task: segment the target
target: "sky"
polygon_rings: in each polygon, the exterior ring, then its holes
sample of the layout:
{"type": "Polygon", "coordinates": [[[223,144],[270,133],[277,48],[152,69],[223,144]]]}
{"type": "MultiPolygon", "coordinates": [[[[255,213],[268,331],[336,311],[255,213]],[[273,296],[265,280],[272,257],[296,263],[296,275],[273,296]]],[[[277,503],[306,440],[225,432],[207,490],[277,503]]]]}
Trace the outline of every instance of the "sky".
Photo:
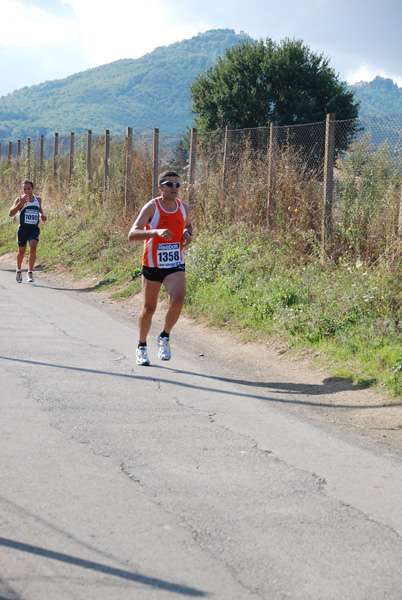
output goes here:
{"type": "Polygon", "coordinates": [[[313,52],[322,53],[341,80],[352,84],[362,80],[370,81],[377,75],[391,78],[402,88],[402,44],[400,40],[400,26],[402,14],[402,2],[397,0],[242,0],[73,0],[0,0],[0,97],[19,89],[58,79],[124,58],[139,58],[159,46],[163,46],[187,39],[211,29],[233,29],[236,33],[245,32],[253,39],[270,38],[278,42],[286,38],[301,39],[313,52]]]}

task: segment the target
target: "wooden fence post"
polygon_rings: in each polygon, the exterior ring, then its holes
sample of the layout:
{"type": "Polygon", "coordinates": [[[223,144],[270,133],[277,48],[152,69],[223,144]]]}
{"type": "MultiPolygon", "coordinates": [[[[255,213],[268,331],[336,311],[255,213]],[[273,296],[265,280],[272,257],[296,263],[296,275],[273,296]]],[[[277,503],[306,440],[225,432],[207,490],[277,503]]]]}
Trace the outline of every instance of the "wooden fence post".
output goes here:
{"type": "Polygon", "coordinates": [[[73,177],[74,165],[74,132],[70,132],[70,138],[69,159],[69,176],[68,181],[69,185],[71,185],[72,175],[73,177]]]}
{"type": "Polygon", "coordinates": [[[58,133],[54,133],[54,147],[53,166],[53,176],[54,182],[56,181],[57,173],[58,153],[58,133]]]}
{"type": "Polygon", "coordinates": [[[27,137],[27,146],[26,165],[26,175],[28,179],[31,179],[31,138],[27,137]]]}
{"type": "Polygon", "coordinates": [[[16,155],[17,159],[17,169],[19,166],[19,161],[21,153],[21,140],[17,140],[17,151],[16,155]]]}
{"type": "Polygon", "coordinates": [[[106,129],[105,134],[105,152],[104,173],[104,189],[105,193],[108,187],[109,173],[109,165],[110,143],[110,131],[106,129]]]}
{"type": "Polygon", "coordinates": [[[131,188],[132,190],[131,181],[131,171],[133,151],[133,129],[130,127],[126,127],[126,153],[125,176],[125,213],[126,215],[128,204],[129,199],[131,196],[131,188]]]}
{"type": "Polygon", "coordinates": [[[400,242],[402,242],[402,186],[401,184],[400,195],[399,211],[398,228],[397,235],[399,239],[400,242]]]}
{"type": "Polygon", "coordinates": [[[152,190],[152,194],[155,198],[158,194],[158,186],[159,164],[159,129],[154,127],[153,132],[153,173],[152,190]]]}
{"type": "Polygon", "coordinates": [[[223,169],[223,184],[225,188],[225,184],[226,186],[229,170],[229,166],[231,150],[232,140],[232,131],[230,127],[226,125],[225,132],[224,146],[223,169]]]}
{"type": "Polygon", "coordinates": [[[92,174],[91,169],[91,162],[92,140],[92,131],[87,129],[86,155],[86,162],[87,180],[90,181],[91,179],[92,174]]]}
{"type": "Polygon", "coordinates": [[[44,136],[43,133],[40,137],[40,152],[39,165],[41,176],[43,171],[44,152],[44,136]]]}
{"type": "Polygon", "coordinates": [[[8,146],[8,166],[11,166],[12,154],[12,142],[9,141],[8,146]]]}
{"type": "Polygon", "coordinates": [[[322,249],[324,253],[327,245],[331,240],[332,236],[332,208],[333,186],[333,173],[335,158],[335,113],[327,114],[326,121],[325,153],[324,162],[323,204],[322,240],[322,249]]]}
{"type": "Polygon", "coordinates": [[[267,188],[268,192],[267,197],[267,221],[269,222],[270,215],[275,208],[275,198],[276,176],[275,163],[277,151],[278,139],[278,122],[270,122],[270,135],[268,159],[268,177],[267,188]]]}
{"type": "Polygon", "coordinates": [[[193,199],[193,193],[195,178],[196,157],[197,151],[197,129],[192,127],[191,132],[190,145],[189,168],[188,182],[189,186],[188,191],[188,200],[190,203],[193,199]]]}

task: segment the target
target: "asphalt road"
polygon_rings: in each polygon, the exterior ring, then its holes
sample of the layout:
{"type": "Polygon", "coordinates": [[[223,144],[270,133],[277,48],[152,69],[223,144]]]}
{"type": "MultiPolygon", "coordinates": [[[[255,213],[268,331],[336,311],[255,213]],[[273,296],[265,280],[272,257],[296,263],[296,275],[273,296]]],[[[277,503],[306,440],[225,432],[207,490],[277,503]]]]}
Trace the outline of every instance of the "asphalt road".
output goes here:
{"type": "MultiPolygon", "coordinates": [[[[228,368],[230,349],[218,356],[190,336],[184,336],[179,322],[172,346],[172,361],[158,362],[155,341],[161,325],[156,319],[149,341],[152,367],[136,367],[137,317],[101,303],[95,294],[65,288],[38,272],[34,284],[16,284],[13,269],[1,269],[0,278],[0,600],[98,600],[206,598],[221,600],[402,600],[402,480],[401,457],[370,448],[295,414],[286,408],[293,396],[278,385],[271,390],[239,367],[236,377],[228,368]]],[[[281,374],[264,373],[264,382],[271,376],[277,381],[281,374]]]]}

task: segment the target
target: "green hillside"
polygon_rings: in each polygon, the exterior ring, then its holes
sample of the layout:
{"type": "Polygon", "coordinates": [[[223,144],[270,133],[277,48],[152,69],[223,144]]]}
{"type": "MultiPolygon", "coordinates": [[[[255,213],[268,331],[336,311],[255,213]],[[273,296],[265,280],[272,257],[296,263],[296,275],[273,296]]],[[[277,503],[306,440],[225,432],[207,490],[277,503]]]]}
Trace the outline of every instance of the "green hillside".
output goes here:
{"type": "Polygon", "coordinates": [[[361,82],[348,87],[355,92],[355,99],[360,101],[360,111],[359,113],[361,117],[368,117],[399,114],[402,114],[402,89],[391,79],[378,76],[370,82],[361,82]]]}
{"type": "MultiPolygon", "coordinates": [[[[90,129],[96,134],[109,129],[112,134],[123,134],[127,126],[133,127],[135,133],[158,127],[163,134],[184,132],[192,123],[193,118],[190,111],[189,85],[198,73],[214,63],[224,51],[248,36],[242,32],[238,35],[232,29],[218,29],[205,32],[187,40],[158,48],[138,59],[124,59],[72,75],[62,80],[48,81],[35,86],[27,87],[0,98],[0,144],[30,137],[37,140],[42,134],[46,137],[57,132],[62,136],[73,131],[78,134],[90,129]]],[[[402,113],[402,90],[390,79],[377,77],[371,82],[350,86],[361,103],[360,116],[377,116],[402,113]]]]}
{"type": "Polygon", "coordinates": [[[190,111],[189,84],[199,72],[215,62],[218,56],[247,35],[230,29],[219,29],[209,31],[178,43],[160,47],[138,59],[128,59],[120,60],[70,76],[62,80],[48,81],[35,86],[27,87],[0,98],[0,143],[30,137],[34,139],[52,134],[56,131],[61,135],[67,135],[72,131],[79,133],[90,129],[95,133],[102,133],[108,128],[112,134],[122,134],[127,126],[133,127],[134,131],[141,132],[154,127],[159,127],[163,133],[181,133],[193,122],[190,111]]]}

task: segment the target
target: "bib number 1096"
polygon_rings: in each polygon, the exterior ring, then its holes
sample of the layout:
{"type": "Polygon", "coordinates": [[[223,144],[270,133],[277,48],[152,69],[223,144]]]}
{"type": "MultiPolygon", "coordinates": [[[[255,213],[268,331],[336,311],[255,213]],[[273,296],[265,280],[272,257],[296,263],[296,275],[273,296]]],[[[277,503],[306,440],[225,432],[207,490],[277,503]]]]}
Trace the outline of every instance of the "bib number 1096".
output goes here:
{"type": "Polygon", "coordinates": [[[27,209],[26,209],[24,217],[24,223],[28,225],[37,225],[39,220],[39,214],[37,210],[27,209]]]}
{"type": "Polygon", "coordinates": [[[171,243],[169,244],[158,244],[157,249],[157,264],[158,268],[172,268],[178,266],[180,263],[180,243],[171,243]]]}

